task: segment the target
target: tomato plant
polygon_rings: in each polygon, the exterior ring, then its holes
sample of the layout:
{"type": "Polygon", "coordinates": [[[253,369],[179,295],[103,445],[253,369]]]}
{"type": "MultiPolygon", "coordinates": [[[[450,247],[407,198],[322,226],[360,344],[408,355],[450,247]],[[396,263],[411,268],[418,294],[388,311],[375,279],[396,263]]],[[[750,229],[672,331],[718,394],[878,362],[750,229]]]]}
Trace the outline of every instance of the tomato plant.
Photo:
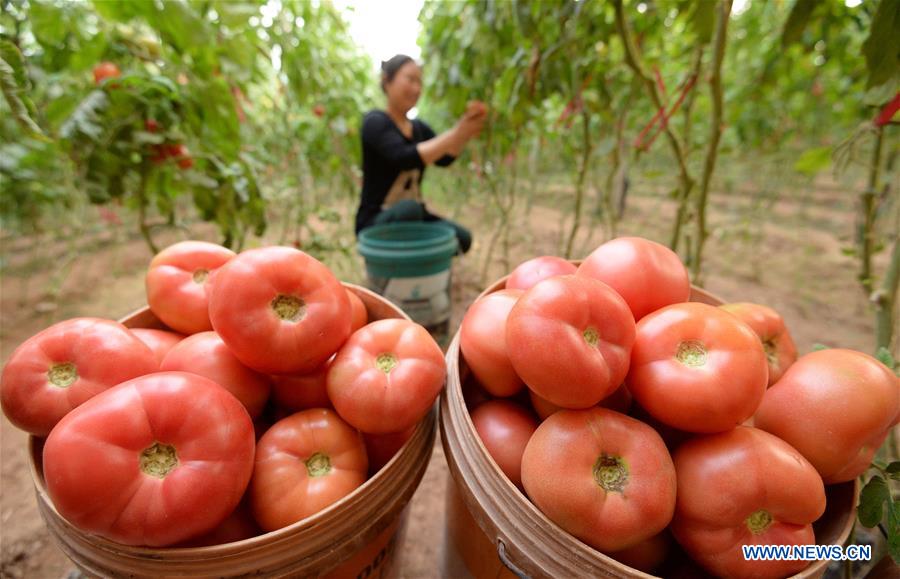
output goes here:
{"type": "Polygon", "coordinates": [[[49,497],[60,514],[82,530],[127,545],[167,546],[207,532],[220,524],[238,506],[253,472],[254,438],[251,418],[237,399],[211,380],[193,374],[178,372],[162,372],[130,380],[97,396],[68,414],[51,432],[43,449],[43,466],[49,497]]]}
{"type": "Polygon", "coordinates": [[[105,80],[109,78],[117,78],[121,76],[121,72],[119,68],[115,63],[109,62],[101,62],[94,67],[93,71],[94,81],[96,85],[100,85],[105,80]]]}
{"type": "Polygon", "coordinates": [[[25,341],[13,352],[4,368],[0,380],[0,399],[4,413],[10,421],[19,428],[37,436],[46,436],[65,415],[98,394],[124,381],[158,371],[159,364],[153,352],[126,328],[117,322],[95,318],[76,318],[55,324],[25,341]]]}

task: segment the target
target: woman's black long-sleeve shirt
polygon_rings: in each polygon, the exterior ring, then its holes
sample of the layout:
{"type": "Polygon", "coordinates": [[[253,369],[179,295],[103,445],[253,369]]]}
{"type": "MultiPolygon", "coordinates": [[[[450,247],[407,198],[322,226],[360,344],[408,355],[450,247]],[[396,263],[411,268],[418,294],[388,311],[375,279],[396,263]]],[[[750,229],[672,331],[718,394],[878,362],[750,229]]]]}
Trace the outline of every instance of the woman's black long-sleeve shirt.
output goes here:
{"type": "MultiPolygon", "coordinates": [[[[366,114],[363,120],[361,132],[362,144],[363,185],[360,205],[357,213],[355,227],[356,232],[370,225],[381,210],[403,199],[412,199],[421,202],[422,198],[420,189],[425,167],[416,147],[418,143],[434,138],[436,134],[425,122],[418,119],[412,120],[412,138],[407,138],[385,111],[373,110],[366,114]]],[[[441,166],[447,166],[455,160],[454,156],[446,155],[435,162],[441,166]]]]}

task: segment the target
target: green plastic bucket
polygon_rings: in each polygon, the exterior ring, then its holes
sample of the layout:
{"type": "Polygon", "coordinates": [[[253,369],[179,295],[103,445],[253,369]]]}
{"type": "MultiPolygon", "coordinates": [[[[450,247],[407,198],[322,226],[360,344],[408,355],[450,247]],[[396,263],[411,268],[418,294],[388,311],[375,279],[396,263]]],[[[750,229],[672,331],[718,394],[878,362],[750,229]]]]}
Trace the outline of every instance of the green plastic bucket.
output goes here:
{"type": "Polygon", "coordinates": [[[399,306],[414,320],[440,336],[442,331],[446,335],[451,311],[450,288],[450,275],[453,256],[457,253],[458,243],[455,231],[452,227],[441,223],[417,222],[398,222],[372,226],[361,230],[358,240],[358,250],[365,260],[369,286],[374,290],[399,306]]]}

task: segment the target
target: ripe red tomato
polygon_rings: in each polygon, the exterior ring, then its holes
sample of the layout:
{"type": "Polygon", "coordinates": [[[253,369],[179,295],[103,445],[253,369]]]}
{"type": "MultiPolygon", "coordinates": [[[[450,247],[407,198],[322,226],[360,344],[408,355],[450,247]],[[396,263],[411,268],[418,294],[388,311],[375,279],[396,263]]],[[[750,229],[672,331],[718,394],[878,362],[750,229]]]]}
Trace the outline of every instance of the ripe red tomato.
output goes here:
{"type": "Polygon", "coordinates": [[[327,394],[326,379],[332,358],[314,371],[307,374],[272,376],[273,387],[272,392],[275,401],[279,407],[292,412],[315,408],[331,408],[332,406],[327,394]]]}
{"type": "Polygon", "coordinates": [[[813,352],[801,357],[766,394],[755,416],[756,427],[769,432],[791,444],[811,462],[827,484],[853,480],[865,471],[890,430],[900,420],[900,378],[880,362],[864,353],[841,349],[829,349],[813,352]]]}
{"type": "Polygon", "coordinates": [[[150,133],[156,133],[159,131],[160,127],[159,123],[154,119],[146,119],[144,123],[145,130],[150,133]]]}
{"type": "Polygon", "coordinates": [[[522,290],[503,290],[486,295],[474,302],[465,313],[460,328],[460,348],[468,366],[482,386],[492,395],[503,397],[514,395],[524,387],[522,380],[515,372],[507,352],[506,325],[509,313],[523,292],[522,290]]]}
{"type": "Polygon", "coordinates": [[[595,278],[609,285],[625,299],[637,322],[652,312],[671,304],[685,302],[689,299],[691,290],[687,269],[673,251],[660,244],[646,239],[634,237],[621,237],[603,244],[590,254],[579,267],[577,275],[595,278]]]}
{"type": "MultiPolygon", "coordinates": [[[[632,402],[632,397],[626,386],[622,384],[611,394],[599,402],[598,406],[610,409],[625,414],[629,412],[632,402]]],[[[563,409],[542,398],[533,392],[529,390],[530,399],[533,407],[540,420],[544,420],[549,416],[558,411],[563,409]]]]}
{"type": "Polygon", "coordinates": [[[523,262],[513,270],[506,282],[505,288],[527,290],[543,280],[558,275],[576,274],[577,266],[562,258],[551,256],[541,256],[523,262]]]}
{"type": "Polygon", "coordinates": [[[186,334],[190,334],[212,330],[208,310],[207,284],[210,277],[216,270],[232,259],[236,255],[232,251],[216,244],[200,241],[184,241],[170,246],[159,252],[151,261],[145,280],[148,303],[154,314],[169,327],[186,334]]]}
{"type": "Polygon", "coordinates": [[[178,545],[180,547],[201,547],[219,545],[235,542],[251,538],[263,534],[252,514],[245,494],[245,499],[241,501],[237,508],[220,524],[205,534],[178,545]]]}
{"type": "Polygon", "coordinates": [[[366,325],[368,322],[368,313],[366,308],[360,297],[350,289],[345,288],[351,307],[351,333],[352,333],[366,325]]]}
{"type": "Polygon", "coordinates": [[[394,456],[412,436],[416,427],[413,426],[401,432],[382,434],[369,434],[363,433],[363,437],[369,462],[369,474],[373,475],[389,462],[394,456]]]}
{"type": "Polygon", "coordinates": [[[655,573],[666,560],[672,548],[673,541],[669,532],[665,530],[660,533],[623,550],[607,554],[621,563],[649,574],[655,573]]]}
{"type": "Polygon", "coordinates": [[[381,434],[405,430],[415,425],[431,408],[444,383],[446,367],[440,347],[422,326],[403,319],[386,319],[373,322],[354,333],[338,352],[330,367],[327,378],[328,395],[339,415],[354,427],[365,433],[381,434]]]}
{"type": "Polygon", "coordinates": [[[178,159],[177,163],[180,168],[185,170],[190,168],[194,166],[194,159],[189,154],[185,154],[187,155],[182,157],[178,159]]]}
{"type": "Polygon", "coordinates": [[[660,436],[648,426],[625,415],[604,408],[593,408],[586,410],[562,410],[547,418],[537,429],[526,447],[522,460],[522,480],[527,494],[543,513],[565,530],[594,548],[605,552],[620,551],[647,539],[663,530],[671,521],[676,499],[676,473],[670,456],[660,436]]]}
{"type": "Polygon", "coordinates": [[[785,441],[757,429],[740,426],[727,432],[695,438],[682,444],[674,454],[678,491],[676,509],[671,529],[676,539],[693,559],[715,575],[726,577],[778,578],[797,573],[808,565],[809,561],[749,561],[744,559],[741,545],[815,545],[812,523],[825,511],[825,490],[821,479],[811,464],[785,441]]]}
{"type": "Polygon", "coordinates": [[[163,372],[136,378],[100,394],[68,414],[52,431],[43,450],[43,464],[48,493],[59,513],[78,528],[116,542],[131,545],[166,546],[197,536],[215,528],[236,508],[248,484],[253,469],[254,437],[251,419],[239,401],[214,382],[200,376],[179,372],[163,372]]]}
{"type": "Polygon", "coordinates": [[[325,112],[325,108],[322,104],[318,104],[313,107],[313,112],[316,117],[320,117],[324,116],[325,112]]]}
{"type": "Polygon", "coordinates": [[[333,411],[325,409],[312,409],[297,413],[279,421],[264,434],[258,444],[252,482],[249,491],[254,517],[263,529],[270,531],[282,528],[315,514],[350,493],[365,482],[368,466],[365,447],[359,433],[343,421],[333,411]]]}
{"type": "Polygon", "coordinates": [[[766,306],[750,303],[731,303],[719,307],[735,315],[750,327],[759,337],[762,342],[767,358],[769,370],[768,387],[778,381],[784,373],[797,359],[797,349],[782,317],[774,310],[766,306]]]}
{"type": "Polygon", "coordinates": [[[131,333],[133,334],[152,350],[159,364],[161,364],[166,355],[178,343],[186,337],[182,334],[164,330],[140,328],[132,328],[131,333]]]}
{"type": "Polygon", "coordinates": [[[12,353],[0,379],[0,400],[4,414],[16,427],[38,436],[46,436],[67,413],[101,392],[124,381],[157,371],[159,366],[153,352],[126,328],[117,322],[95,318],[76,318],[55,324],[25,341],[12,353]]]}
{"type": "Polygon", "coordinates": [[[122,75],[118,66],[111,62],[102,62],[94,66],[93,73],[95,85],[100,85],[106,78],[116,78],[122,75]]]}
{"type": "Polygon", "coordinates": [[[536,394],[558,406],[569,408],[588,408],[612,393],[623,381],[628,371],[630,354],[635,335],[634,319],[624,300],[607,285],[589,277],[569,275],[548,278],[525,292],[512,309],[507,320],[506,340],[509,357],[516,372],[536,394]]]}
{"type": "Polygon", "coordinates": [[[161,371],[178,371],[191,372],[210,379],[230,392],[243,404],[252,419],[259,417],[269,397],[271,386],[268,377],[254,371],[242,364],[231,352],[219,336],[214,331],[197,333],[186,338],[172,349],[161,364],[161,371]]]}
{"type": "Polygon", "coordinates": [[[635,400],[655,418],[668,425],[684,431],[709,433],[729,430],[747,420],[758,408],[766,389],[768,366],[761,342],[753,330],[734,316],[718,308],[700,303],[684,303],[672,305],[647,316],[638,323],[627,384],[635,400]]]}
{"type": "Polygon", "coordinates": [[[302,251],[286,247],[266,247],[244,251],[218,271],[210,291],[209,314],[214,328],[238,359],[251,368],[267,374],[299,374],[311,372],[328,360],[346,340],[350,333],[351,321],[351,307],[345,289],[325,265],[302,251]]]}
{"type": "Polygon", "coordinates": [[[533,415],[520,406],[508,400],[492,400],[477,407],[471,415],[472,422],[483,444],[498,466],[515,486],[522,488],[521,470],[523,453],[538,424],[533,415]]]}

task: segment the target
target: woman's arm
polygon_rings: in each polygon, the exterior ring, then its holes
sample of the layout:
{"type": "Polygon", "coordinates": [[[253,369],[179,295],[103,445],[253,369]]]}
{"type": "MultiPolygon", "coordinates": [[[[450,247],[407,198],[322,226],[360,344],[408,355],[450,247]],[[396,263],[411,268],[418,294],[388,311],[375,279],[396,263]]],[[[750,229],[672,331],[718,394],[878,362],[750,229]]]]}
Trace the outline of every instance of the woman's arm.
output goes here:
{"type": "Polygon", "coordinates": [[[430,139],[419,143],[417,147],[420,156],[426,165],[434,163],[446,156],[458,157],[467,142],[479,134],[486,117],[486,108],[479,103],[480,106],[470,106],[466,113],[453,128],[430,139]]]}

